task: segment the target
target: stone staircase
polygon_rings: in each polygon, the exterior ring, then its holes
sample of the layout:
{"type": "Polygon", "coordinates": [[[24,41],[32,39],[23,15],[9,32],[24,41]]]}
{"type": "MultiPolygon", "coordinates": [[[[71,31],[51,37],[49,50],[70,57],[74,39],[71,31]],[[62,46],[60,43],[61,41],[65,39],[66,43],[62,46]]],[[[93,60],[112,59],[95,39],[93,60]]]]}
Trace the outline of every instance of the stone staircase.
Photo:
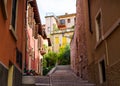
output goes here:
{"type": "Polygon", "coordinates": [[[72,71],[71,71],[69,66],[59,66],[55,69],[57,70],[52,74],[51,73],[51,78],[50,76],[51,80],[52,86],[94,86],[96,85],[92,84],[85,80],[83,80],[75,75],[72,71]]]}
{"type": "Polygon", "coordinates": [[[70,69],[70,66],[66,65],[68,66],[57,66],[55,70],[52,74],[49,74],[49,76],[36,76],[32,79],[35,79],[30,81],[34,82],[34,85],[27,85],[27,84],[23,86],[95,86],[95,85],[90,83],[86,80],[83,80],[75,75],[70,69]]]}
{"type": "Polygon", "coordinates": [[[50,77],[48,76],[39,76],[35,78],[35,86],[51,86],[50,81],[50,77]]]}

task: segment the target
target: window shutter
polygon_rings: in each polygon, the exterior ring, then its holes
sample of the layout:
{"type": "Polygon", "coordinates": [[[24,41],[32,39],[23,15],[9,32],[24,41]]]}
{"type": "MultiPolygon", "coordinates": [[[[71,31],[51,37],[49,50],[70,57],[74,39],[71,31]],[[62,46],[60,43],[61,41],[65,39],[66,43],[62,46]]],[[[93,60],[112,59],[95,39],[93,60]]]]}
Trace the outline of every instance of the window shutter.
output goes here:
{"type": "Polygon", "coordinates": [[[30,26],[31,28],[32,24],[33,14],[33,8],[31,6],[28,10],[28,23],[30,26]]]}
{"type": "Polygon", "coordinates": [[[38,49],[41,50],[42,50],[42,44],[43,46],[42,39],[42,38],[39,34],[38,41],[38,49]]]}
{"type": "Polygon", "coordinates": [[[38,31],[38,25],[36,23],[35,28],[35,34],[34,38],[37,39],[38,31]]]}
{"type": "Polygon", "coordinates": [[[34,26],[34,13],[32,8],[31,20],[31,27],[33,30],[34,26]]]}
{"type": "Polygon", "coordinates": [[[33,38],[35,35],[35,20],[33,20],[33,24],[32,33],[33,38]]]}
{"type": "Polygon", "coordinates": [[[41,46],[40,42],[41,44],[40,36],[38,36],[38,50],[40,50],[40,44],[41,46]]]}

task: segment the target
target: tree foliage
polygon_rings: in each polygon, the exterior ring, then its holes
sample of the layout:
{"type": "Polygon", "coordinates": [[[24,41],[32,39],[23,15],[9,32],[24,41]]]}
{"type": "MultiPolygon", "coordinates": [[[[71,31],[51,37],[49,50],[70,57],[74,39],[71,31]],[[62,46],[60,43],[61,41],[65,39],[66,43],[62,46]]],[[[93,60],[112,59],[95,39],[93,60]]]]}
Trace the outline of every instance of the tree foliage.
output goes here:
{"type": "Polygon", "coordinates": [[[44,55],[44,64],[43,65],[47,67],[54,66],[55,66],[57,59],[57,53],[51,51],[49,52],[48,53],[44,55]]]}
{"type": "Polygon", "coordinates": [[[49,51],[48,53],[44,55],[43,60],[43,75],[46,75],[56,64],[61,65],[66,65],[70,64],[70,46],[68,45],[64,46],[63,46],[60,48],[58,53],[52,52],[54,51],[49,51]]]}
{"type": "Polygon", "coordinates": [[[57,59],[57,53],[50,51],[48,53],[44,55],[43,60],[43,75],[45,75],[55,66],[57,59]]]}
{"type": "Polygon", "coordinates": [[[66,65],[70,64],[70,46],[68,45],[64,46],[66,47],[61,47],[58,54],[58,64],[62,65],[66,65]]]}

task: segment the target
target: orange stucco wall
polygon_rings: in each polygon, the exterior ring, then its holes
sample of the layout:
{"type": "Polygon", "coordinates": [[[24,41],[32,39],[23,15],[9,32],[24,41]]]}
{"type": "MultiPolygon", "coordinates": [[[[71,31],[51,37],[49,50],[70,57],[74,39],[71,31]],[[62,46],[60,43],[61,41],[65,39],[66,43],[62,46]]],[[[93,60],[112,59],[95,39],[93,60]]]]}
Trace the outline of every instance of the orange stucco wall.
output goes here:
{"type": "Polygon", "coordinates": [[[23,58],[25,54],[24,52],[25,46],[24,42],[25,44],[25,29],[24,24],[25,24],[24,20],[25,16],[25,0],[18,0],[17,13],[16,20],[17,18],[16,25],[16,33],[15,31],[17,38],[17,42],[15,39],[9,28],[10,28],[11,18],[11,14],[12,6],[11,8],[12,2],[12,0],[7,0],[7,4],[6,9],[7,7],[7,12],[8,18],[5,20],[3,16],[2,10],[1,9],[3,9],[0,4],[0,60],[5,66],[6,64],[7,68],[9,65],[9,61],[10,61],[14,64],[16,64],[16,48],[17,48],[21,51],[23,55],[22,54],[23,58]]]}

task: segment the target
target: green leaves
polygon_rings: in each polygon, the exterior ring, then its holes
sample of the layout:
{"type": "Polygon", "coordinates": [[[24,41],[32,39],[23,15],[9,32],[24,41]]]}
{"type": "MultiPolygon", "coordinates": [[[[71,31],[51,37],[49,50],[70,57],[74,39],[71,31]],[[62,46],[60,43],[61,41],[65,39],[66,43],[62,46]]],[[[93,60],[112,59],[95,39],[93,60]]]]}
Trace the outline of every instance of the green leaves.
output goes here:
{"type": "Polygon", "coordinates": [[[58,54],[58,64],[61,65],[66,65],[70,64],[70,45],[66,45],[65,47],[61,47],[58,54]]]}
{"type": "Polygon", "coordinates": [[[56,64],[57,63],[59,65],[66,65],[70,64],[70,45],[66,45],[66,46],[60,48],[58,53],[52,52],[54,51],[49,51],[48,53],[44,55],[43,60],[43,74],[46,75],[56,64]]]}

